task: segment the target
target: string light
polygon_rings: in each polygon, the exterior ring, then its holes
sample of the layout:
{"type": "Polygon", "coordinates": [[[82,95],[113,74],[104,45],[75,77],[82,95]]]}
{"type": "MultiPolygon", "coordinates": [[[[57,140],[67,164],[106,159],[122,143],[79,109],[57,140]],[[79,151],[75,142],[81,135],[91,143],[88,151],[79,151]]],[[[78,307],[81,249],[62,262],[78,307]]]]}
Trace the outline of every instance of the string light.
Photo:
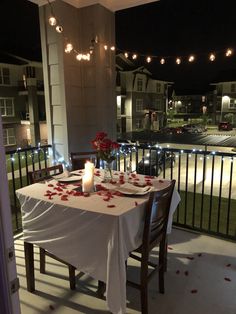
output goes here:
{"type": "Polygon", "coordinates": [[[111,46],[110,49],[110,50],[115,51],[115,46],[111,46]]]}
{"type": "Polygon", "coordinates": [[[59,25],[56,26],[56,30],[58,33],[62,33],[63,31],[63,27],[59,25]]]}
{"type": "Polygon", "coordinates": [[[73,49],[73,45],[71,43],[67,43],[66,46],[65,51],[66,53],[70,53],[73,49]]]}
{"type": "Polygon", "coordinates": [[[188,61],[191,62],[192,62],[196,59],[195,58],[192,54],[191,57],[190,55],[188,61]]]}
{"type": "Polygon", "coordinates": [[[228,57],[231,56],[233,52],[232,49],[230,49],[228,48],[225,54],[227,58],[228,57]]]}
{"type": "Polygon", "coordinates": [[[151,62],[151,57],[148,56],[146,60],[148,64],[149,63],[151,62]]]}
{"type": "Polygon", "coordinates": [[[160,62],[162,65],[165,64],[165,59],[163,58],[161,58],[160,62]]]}
{"type": "Polygon", "coordinates": [[[108,48],[108,46],[106,45],[104,45],[104,49],[107,50],[108,48]]]}
{"type": "Polygon", "coordinates": [[[51,26],[56,26],[57,22],[56,18],[53,16],[51,16],[48,21],[51,26]]]}
{"type": "Polygon", "coordinates": [[[126,52],[125,51],[124,55],[127,59],[129,56],[130,55],[126,52]]]}
{"type": "Polygon", "coordinates": [[[133,60],[137,59],[137,54],[133,54],[132,57],[133,60]]]}
{"type": "Polygon", "coordinates": [[[212,63],[214,61],[216,57],[215,58],[215,54],[211,53],[209,57],[209,59],[212,63]]]}
{"type": "Polygon", "coordinates": [[[176,64],[179,64],[177,65],[181,64],[181,59],[180,58],[176,58],[176,64]]]}

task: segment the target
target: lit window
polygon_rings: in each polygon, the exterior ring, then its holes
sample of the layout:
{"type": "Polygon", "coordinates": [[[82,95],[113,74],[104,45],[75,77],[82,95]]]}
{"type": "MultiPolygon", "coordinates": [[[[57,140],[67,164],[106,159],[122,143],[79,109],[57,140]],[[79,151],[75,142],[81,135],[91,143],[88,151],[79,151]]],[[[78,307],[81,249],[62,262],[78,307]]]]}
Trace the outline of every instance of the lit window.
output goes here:
{"type": "Polygon", "coordinates": [[[8,129],[3,129],[3,138],[4,146],[14,145],[16,144],[15,133],[13,128],[6,128],[8,129]]]}
{"type": "Polygon", "coordinates": [[[3,117],[10,117],[14,116],[14,99],[12,98],[0,98],[0,112],[3,117]]]}
{"type": "Polygon", "coordinates": [[[236,107],[236,99],[232,99],[231,97],[229,105],[230,110],[231,109],[235,109],[236,107]]]}
{"type": "Polygon", "coordinates": [[[10,72],[8,68],[1,68],[0,66],[0,85],[10,85],[10,72]]]}
{"type": "Polygon", "coordinates": [[[136,99],[136,112],[142,112],[143,110],[143,99],[136,99]]]}
{"type": "Polygon", "coordinates": [[[143,80],[139,78],[137,80],[137,91],[143,91],[143,80]]]}

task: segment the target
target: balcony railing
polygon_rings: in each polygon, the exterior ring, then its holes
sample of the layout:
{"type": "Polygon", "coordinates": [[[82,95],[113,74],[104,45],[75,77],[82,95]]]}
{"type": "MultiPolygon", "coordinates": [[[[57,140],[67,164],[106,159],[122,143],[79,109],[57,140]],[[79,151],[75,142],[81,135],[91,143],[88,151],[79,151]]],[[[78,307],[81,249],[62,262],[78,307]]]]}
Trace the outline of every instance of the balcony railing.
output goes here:
{"type": "MultiPolygon", "coordinates": [[[[174,216],[174,224],[181,227],[236,240],[236,155],[232,153],[214,152],[210,151],[167,148],[153,147],[146,145],[122,145],[120,152],[117,157],[115,168],[121,171],[136,171],[148,175],[157,175],[160,179],[164,178],[169,179],[176,179],[176,187],[181,197],[181,202],[174,216]]],[[[9,172],[8,176],[15,233],[21,229],[20,211],[18,202],[15,194],[15,190],[28,184],[28,171],[31,169],[39,169],[48,165],[48,151],[51,146],[46,146],[36,147],[7,153],[8,167],[9,172]]]]}

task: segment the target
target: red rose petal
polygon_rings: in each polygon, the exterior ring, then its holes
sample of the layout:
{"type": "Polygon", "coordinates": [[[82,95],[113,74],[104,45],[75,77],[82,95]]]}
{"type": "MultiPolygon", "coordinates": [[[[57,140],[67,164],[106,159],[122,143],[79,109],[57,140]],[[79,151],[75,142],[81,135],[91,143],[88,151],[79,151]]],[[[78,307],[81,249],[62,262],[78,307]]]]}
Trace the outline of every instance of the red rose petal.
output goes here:
{"type": "Polygon", "coordinates": [[[177,269],[176,274],[179,274],[181,272],[178,270],[177,269]]]}
{"type": "Polygon", "coordinates": [[[227,264],[226,267],[231,267],[231,264],[227,264]]]}
{"type": "Polygon", "coordinates": [[[53,187],[55,185],[52,184],[48,184],[48,187],[53,187]]]}
{"type": "Polygon", "coordinates": [[[108,209],[109,208],[117,207],[115,205],[107,205],[108,209]]]}
{"type": "Polygon", "coordinates": [[[168,245],[168,250],[173,250],[173,248],[169,246],[168,245]]]}
{"type": "Polygon", "coordinates": [[[191,292],[193,294],[197,293],[199,291],[196,289],[192,289],[191,292]]]}
{"type": "Polygon", "coordinates": [[[138,204],[135,200],[135,206],[139,205],[138,204]]]}
{"type": "Polygon", "coordinates": [[[55,309],[53,305],[49,305],[50,310],[54,310],[55,309]]]}
{"type": "Polygon", "coordinates": [[[200,253],[199,252],[198,257],[201,257],[202,255],[202,253],[200,253]]]}
{"type": "Polygon", "coordinates": [[[90,195],[91,194],[87,192],[83,192],[83,196],[85,197],[89,197],[90,195]]]}
{"type": "Polygon", "coordinates": [[[230,282],[232,280],[230,278],[226,277],[225,276],[224,280],[230,282]]]}
{"type": "Polygon", "coordinates": [[[188,276],[190,274],[188,273],[190,272],[186,271],[184,272],[185,276],[188,276]]]}

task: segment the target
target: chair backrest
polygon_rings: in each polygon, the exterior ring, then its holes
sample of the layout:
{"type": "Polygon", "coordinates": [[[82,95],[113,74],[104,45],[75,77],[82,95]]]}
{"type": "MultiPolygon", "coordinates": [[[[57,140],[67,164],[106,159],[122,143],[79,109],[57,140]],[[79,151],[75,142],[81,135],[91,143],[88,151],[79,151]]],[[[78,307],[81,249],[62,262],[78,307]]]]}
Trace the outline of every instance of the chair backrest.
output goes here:
{"type": "Polygon", "coordinates": [[[97,167],[99,165],[99,161],[97,156],[97,152],[96,151],[92,151],[90,152],[72,152],[70,155],[71,159],[72,169],[73,170],[83,169],[84,167],[85,162],[88,160],[92,161],[95,163],[95,167],[97,167]]]}
{"type": "Polygon", "coordinates": [[[156,192],[151,192],[149,198],[148,202],[146,206],[145,216],[145,220],[143,236],[143,247],[145,247],[148,252],[158,243],[166,237],[167,228],[171,201],[175,184],[175,180],[171,180],[169,185],[164,189],[160,191],[156,192]]]}
{"type": "Polygon", "coordinates": [[[49,167],[33,171],[29,171],[28,173],[29,179],[30,184],[31,184],[45,180],[49,178],[53,175],[59,174],[63,172],[63,168],[62,164],[57,164],[59,165],[56,165],[49,167]]]}

